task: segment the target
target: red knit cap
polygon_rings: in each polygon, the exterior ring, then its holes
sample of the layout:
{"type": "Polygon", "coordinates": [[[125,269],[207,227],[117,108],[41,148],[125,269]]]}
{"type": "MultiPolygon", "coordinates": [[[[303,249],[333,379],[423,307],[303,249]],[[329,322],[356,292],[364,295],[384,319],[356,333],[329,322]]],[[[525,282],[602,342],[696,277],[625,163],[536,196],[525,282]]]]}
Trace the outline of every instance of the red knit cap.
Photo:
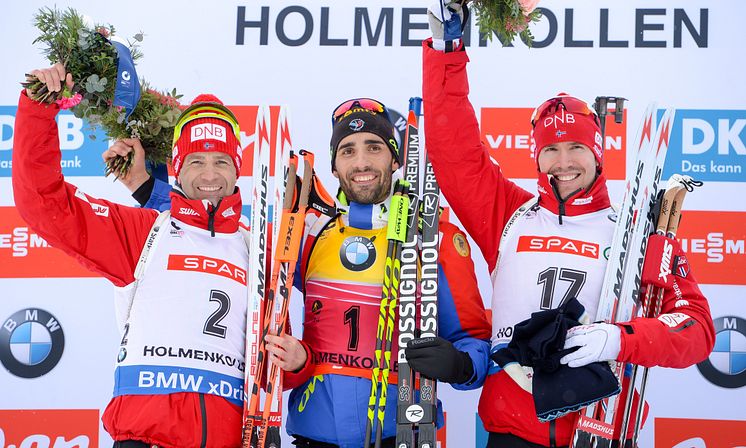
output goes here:
{"type": "Polygon", "coordinates": [[[543,148],[549,145],[561,142],[575,142],[583,144],[590,148],[598,164],[598,170],[600,174],[603,164],[603,148],[598,116],[586,103],[565,93],[559,93],[557,96],[546,101],[534,111],[532,119],[533,128],[532,133],[532,153],[538,164],[538,155],[543,148]]]}
{"type": "Polygon", "coordinates": [[[240,142],[240,131],[238,122],[233,113],[216,97],[210,94],[201,94],[194,99],[191,104],[180,116],[175,129],[172,157],[172,164],[176,178],[178,178],[183,162],[188,155],[195,152],[221,152],[229,155],[233,161],[236,171],[236,176],[239,177],[242,160],[242,148],[240,142]]]}

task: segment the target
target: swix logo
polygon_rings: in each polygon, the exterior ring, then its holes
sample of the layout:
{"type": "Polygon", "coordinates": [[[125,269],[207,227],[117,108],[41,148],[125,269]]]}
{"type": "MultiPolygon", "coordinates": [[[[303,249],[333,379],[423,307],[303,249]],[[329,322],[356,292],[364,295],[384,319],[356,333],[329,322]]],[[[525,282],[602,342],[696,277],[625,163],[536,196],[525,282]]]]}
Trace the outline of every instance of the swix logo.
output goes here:
{"type": "Polygon", "coordinates": [[[668,275],[671,271],[670,265],[673,247],[668,241],[665,241],[663,251],[661,263],[660,268],[660,272],[658,277],[664,282],[668,283],[668,275]]]}
{"type": "MultiPolygon", "coordinates": [[[[531,119],[533,108],[495,108],[490,107],[481,109],[481,138],[486,145],[493,160],[498,163],[505,175],[510,178],[536,178],[537,168],[536,162],[532,156],[531,119]]],[[[625,110],[625,118],[622,124],[615,123],[613,119],[607,119],[604,143],[604,169],[607,179],[616,180],[625,180],[626,161],[627,123],[625,110]]],[[[554,126],[562,121],[575,120],[574,114],[566,114],[563,116],[547,117],[547,125],[554,126]]],[[[597,146],[602,146],[600,139],[597,146]]]]}
{"type": "MultiPolygon", "coordinates": [[[[110,142],[104,132],[97,128],[92,131],[88,122],[76,117],[70,111],[60,111],[56,118],[58,126],[59,147],[61,151],[60,167],[64,176],[101,176],[103,172],[100,154],[108,148],[110,142]]],[[[12,168],[12,152],[14,143],[17,106],[0,106],[0,177],[10,177],[12,168]]]]}
{"type": "Polygon", "coordinates": [[[191,216],[199,216],[199,213],[194,210],[191,208],[186,207],[182,207],[178,210],[180,215],[191,216]]]}
{"type": "Polygon", "coordinates": [[[64,277],[92,277],[97,275],[85,269],[63,252],[50,246],[47,241],[27,227],[26,223],[21,219],[14,207],[0,207],[0,267],[0,278],[64,277]]]}
{"type": "Polygon", "coordinates": [[[234,216],[236,213],[232,206],[231,208],[226,209],[222,214],[223,217],[226,218],[231,217],[229,216],[234,216]]]}
{"type": "Polygon", "coordinates": [[[217,140],[222,142],[226,142],[227,131],[225,126],[213,123],[203,123],[201,124],[193,125],[190,130],[190,142],[207,139],[217,140]]]}
{"type": "Polygon", "coordinates": [[[232,279],[246,286],[246,270],[226,261],[214,258],[195,255],[173,255],[169,255],[167,269],[170,270],[200,272],[221,276],[232,279]]]}
{"type": "Polygon", "coordinates": [[[746,182],[746,110],[687,110],[677,109],[671,133],[670,146],[665,165],[665,178],[674,173],[688,174],[702,181],[746,182]]]}
{"type": "Polygon", "coordinates": [[[695,276],[701,283],[746,285],[746,276],[741,275],[746,268],[746,212],[722,212],[690,211],[685,210],[682,214],[681,224],[678,233],[682,248],[686,254],[687,264],[678,267],[677,272],[680,276],[682,269],[687,270],[690,263],[695,276]]]}
{"type": "Polygon", "coordinates": [[[590,258],[599,258],[599,244],[587,242],[586,241],[570,239],[557,236],[520,236],[517,248],[517,252],[539,252],[562,253],[577,255],[590,258]]]}
{"type": "Polygon", "coordinates": [[[746,421],[738,420],[715,420],[693,419],[663,418],[655,417],[654,434],[654,446],[659,447],[686,448],[705,448],[740,447],[744,445],[744,434],[746,434],[746,421]]]}
{"type": "Polygon", "coordinates": [[[66,409],[64,410],[0,410],[0,447],[66,448],[70,447],[85,448],[93,448],[98,447],[99,411],[95,409],[91,410],[66,409]]]}

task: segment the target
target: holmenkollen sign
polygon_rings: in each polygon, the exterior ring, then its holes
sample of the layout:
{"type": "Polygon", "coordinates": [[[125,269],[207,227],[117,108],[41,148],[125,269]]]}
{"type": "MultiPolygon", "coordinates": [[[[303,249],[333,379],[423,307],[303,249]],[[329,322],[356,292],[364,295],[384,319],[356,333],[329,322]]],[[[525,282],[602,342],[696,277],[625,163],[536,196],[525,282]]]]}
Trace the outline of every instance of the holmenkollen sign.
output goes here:
{"type": "MultiPolygon", "coordinates": [[[[270,32],[281,45],[292,46],[314,45],[317,41],[319,46],[394,46],[394,37],[398,38],[397,46],[421,46],[421,39],[428,34],[427,8],[416,7],[373,7],[349,5],[311,9],[297,4],[285,7],[252,5],[236,7],[236,45],[269,45],[270,32]]],[[[574,9],[553,10],[541,7],[543,18],[533,29],[534,33],[533,49],[561,46],[568,48],[680,48],[691,45],[701,48],[708,48],[709,24],[709,10],[705,8],[635,8],[633,18],[625,22],[618,17],[630,17],[622,8],[600,8],[592,21],[587,14],[577,18],[574,9]],[[576,30],[583,30],[584,38],[577,37],[576,30]],[[599,36],[593,40],[587,36],[599,36]]],[[[471,47],[474,43],[473,35],[477,34],[475,21],[470,19],[464,33],[464,44],[471,47]]],[[[487,39],[480,34],[477,44],[481,47],[487,46],[487,39]]]]}

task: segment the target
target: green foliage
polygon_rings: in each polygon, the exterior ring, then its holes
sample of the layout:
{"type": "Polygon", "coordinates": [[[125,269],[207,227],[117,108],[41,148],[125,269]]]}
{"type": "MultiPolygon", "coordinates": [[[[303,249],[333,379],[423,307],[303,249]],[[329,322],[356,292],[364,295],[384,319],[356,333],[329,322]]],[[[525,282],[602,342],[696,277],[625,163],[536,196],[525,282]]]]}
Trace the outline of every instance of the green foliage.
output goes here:
{"type": "MultiPolygon", "coordinates": [[[[33,41],[42,45],[42,50],[51,64],[62,63],[72,76],[75,83],[72,92],[82,94],[82,101],[71,109],[76,117],[87,119],[92,127],[101,126],[109,138],[115,139],[135,137],[140,139],[146,152],[146,159],[154,163],[170,163],[173,129],[181,111],[176,90],[164,93],[150,88],[146,82],[142,82],[140,100],[128,119],[123,108],[112,106],[117,76],[118,56],[115,48],[110,43],[108,38],[115,33],[112,25],[87,25],[81,15],[72,8],[61,11],[47,7],[40,10],[34,17],[34,24],[41,34],[33,41]]],[[[21,84],[32,92],[31,98],[43,102],[52,103],[62,98],[62,92],[48,92],[45,85],[32,75],[27,75],[27,80],[21,84]]],[[[106,174],[113,173],[118,176],[125,174],[131,163],[132,152],[129,158],[117,157],[107,165],[106,174]]],[[[141,31],[133,37],[134,41],[127,41],[134,62],[142,57],[138,44],[144,39],[141,31]]]]}
{"type": "Polygon", "coordinates": [[[533,41],[533,36],[529,28],[529,23],[536,22],[541,18],[541,13],[537,10],[532,11],[527,15],[524,14],[518,1],[516,0],[473,0],[472,4],[476,13],[477,23],[481,33],[491,40],[493,35],[496,35],[503,45],[507,45],[513,41],[517,34],[530,48],[533,41]]]}

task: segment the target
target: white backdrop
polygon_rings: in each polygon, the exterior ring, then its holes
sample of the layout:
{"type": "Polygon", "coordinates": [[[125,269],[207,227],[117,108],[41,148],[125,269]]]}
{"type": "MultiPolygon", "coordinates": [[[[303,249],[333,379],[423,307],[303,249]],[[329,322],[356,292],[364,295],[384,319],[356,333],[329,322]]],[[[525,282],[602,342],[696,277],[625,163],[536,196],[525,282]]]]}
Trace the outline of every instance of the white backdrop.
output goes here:
{"type": "MultiPolygon", "coordinates": [[[[533,29],[540,48],[527,49],[520,41],[505,49],[495,42],[480,46],[473,26],[469,51],[472,102],[480,118],[496,108],[498,112],[526,117],[517,124],[482,118],[484,140],[494,142],[494,155],[523,188],[534,190],[535,181],[518,168],[511,174],[513,154],[529,156],[515,137],[526,134],[529,109],[562,90],[590,101],[599,94],[628,97],[627,124],[617,132],[632,142],[647,102],[680,109],[664,177],[678,170],[702,179],[706,185],[687,197],[681,234],[719,330],[717,351],[704,366],[682,370],[654,369],[650,382],[651,418],[641,436],[641,446],[732,447],[746,444],[746,331],[745,278],[746,195],[746,93],[743,83],[746,4],[740,0],[697,0],[569,1],[545,0],[546,18],[533,29]]],[[[70,6],[100,22],[112,23],[123,37],[145,32],[138,74],[159,89],[177,88],[187,100],[202,92],[213,92],[227,104],[253,109],[258,104],[290,106],[293,143],[316,153],[320,176],[333,192],[337,184],[327,168],[331,110],[344,99],[370,95],[402,113],[410,97],[421,93],[421,39],[427,37],[425,1],[385,2],[376,0],[345,2],[282,1],[238,2],[99,2],[79,0],[56,5],[70,6]],[[372,28],[384,17],[382,32],[376,39],[356,17],[368,18],[372,28]]],[[[118,342],[113,313],[111,286],[104,279],[92,277],[35,236],[15,214],[10,181],[13,119],[24,72],[47,65],[39,50],[31,44],[37,33],[31,23],[34,12],[52,3],[28,1],[5,4],[0,15],[0,308],[0,358],[4,333],[34,314],[22,311],[39,309],[51,314],[64,330],[64,350],[58,364],[46,375],[28,380],[0,367],[0,446],[30,446],[35,439],[43,446],[68,446],[55,438],[108,447],[112,442],[89,409],[102,411],[111,396],[113,364],[118,342]]],[[[61,118],[66,177],[89,194],[132,204],[124,187],[103,178],[100,156],[106,141],[88,139],[80,121],[61,118]]],[[[440,393],[448,413],[447,446],[456,447],[482,446],[484,438],[475,415],[478,392],[462,393],[443,386],[440,393]]],[[[622,175],[609,182],[613,200],[620,201],[625,152],[612,144],[622,175]]],[[[485,303],[489,303],[490,289],[487,269],[477,250],[474,254],[485,303]]],[[[296,329],[300,328],[299,300],[291,310],[296,329]]],[[[244,192],[250,191],[250,177],[240,180],[244,192]]],[[[52,354],[61,346],[52,330],[52,354]]]]}

